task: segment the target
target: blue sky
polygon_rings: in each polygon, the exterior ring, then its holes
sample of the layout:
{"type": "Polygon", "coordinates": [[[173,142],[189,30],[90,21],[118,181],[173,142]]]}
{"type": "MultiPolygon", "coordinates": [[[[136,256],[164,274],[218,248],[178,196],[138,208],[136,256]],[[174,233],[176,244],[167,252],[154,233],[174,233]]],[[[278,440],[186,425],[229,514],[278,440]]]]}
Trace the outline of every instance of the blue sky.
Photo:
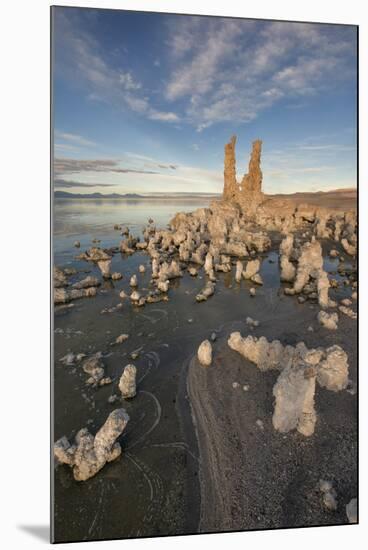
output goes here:
{"type": "Polygon", "coordinates": [[[346,26],[293,23],[57,7],[53,9],[54,158],[54,189],[80,193],[100,192],[104,193],[205,192],[221,192],[223,184],[223,147],[233,134],[237,135],[237,172],[239,181],[247,169],[252,139],[263,139],[263,186],[266,193],[287,193],[351,187],[356,186],[356,27],[346,26]]]}

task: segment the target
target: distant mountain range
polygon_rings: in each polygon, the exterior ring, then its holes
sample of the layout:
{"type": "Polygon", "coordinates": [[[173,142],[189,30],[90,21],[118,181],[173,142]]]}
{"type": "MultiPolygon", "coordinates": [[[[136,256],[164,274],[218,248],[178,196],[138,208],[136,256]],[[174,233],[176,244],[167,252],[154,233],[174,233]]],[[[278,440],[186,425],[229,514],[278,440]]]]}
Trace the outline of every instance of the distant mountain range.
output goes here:
{"type": "Polygon", "coordinates": [[[142,195],[134,193],[119,194],[117,193],[103,194],[98,192],[82,194],[80,193],[72,193],[64,191],[57,191],[54,192],[54,198],[59,199],[159,199],[163,200],[163,199],[194,198],[211,198],[220,197],[220,194],[210,193],[159,193],[148,195],[142,195]]]}
{"type": "Polygon", "coordinates": [[[87,194],[76,193],[72,193],[64,191],[54,191],[54,198],[75,199],[115,199],[126,198],[124,199],[131,198],[145,198],[141,195],[133,193],[121,194],[116,193],[104,194],[98,192],[87,194]]]}

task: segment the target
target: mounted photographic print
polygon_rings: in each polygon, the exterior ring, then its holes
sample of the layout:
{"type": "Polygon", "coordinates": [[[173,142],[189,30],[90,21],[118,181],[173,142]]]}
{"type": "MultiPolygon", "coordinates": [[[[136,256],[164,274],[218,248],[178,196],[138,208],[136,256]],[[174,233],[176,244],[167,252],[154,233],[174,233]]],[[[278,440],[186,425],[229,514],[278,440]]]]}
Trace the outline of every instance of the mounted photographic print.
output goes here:
{"type": "Polygon", "coordinates": [[[65,7],[52,7],[52,251],[53,255],[52,408],[52,542],[67,542],[348,524],[358,522],[357,437],[357,94],[358,26],[65,7]]]}

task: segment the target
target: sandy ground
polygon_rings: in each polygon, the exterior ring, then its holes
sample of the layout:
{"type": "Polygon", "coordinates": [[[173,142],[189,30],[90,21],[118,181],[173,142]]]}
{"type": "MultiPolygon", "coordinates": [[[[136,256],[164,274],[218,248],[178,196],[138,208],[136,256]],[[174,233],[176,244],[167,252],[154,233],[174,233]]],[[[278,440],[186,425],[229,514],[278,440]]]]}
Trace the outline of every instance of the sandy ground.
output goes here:
{"type": "MultiPolygon", "coordinates": [[[[244,337],[250,332],[243,323],[235,322],[226,326],[213,347],[213,364],[207,368],[200,365],[195,356],[190,363],[188,377],[188,388],[200,451],[201,516],[199,528],[201,532],[335,524],[347,523],[345,506],[357,493],[357,395],[344,391],[336,393],[317,387],[316,392],[317,425],[313,436],[306,438],[295,431],[283,434],[274,430],[272,424],[273,400],[272,389],[277,377],[277,372],[260,372],[255,366],[227,346],[228,334],[239,329],[244,337]],[[332,480],[337,491],[338,509],[334,513],[323,508],[318,485],[319,479],[332,480]],[[243,385],[249,385],[249,391],[243,391],[243,385]],[[232,387],[235,381],[240,387],[232,387]]],[[[356,388],[356,322],[340,314],[339,328],[336,332],[317,326],[315,309],[303,303],[304,314],[287,310],[282,307],[251,332],[256,336],[265,335],[269,340],[280,339],[282,343],[294,345],[302,340],[310,347],[327,346],[339,343],[348,354],[350,367],[349,374],[356,388]],[[314,333],[307,330],[309,325],[314,326],[314,333]]],[[[283,297],[280,303],[291,298],[283,297]]]]}
{"type": "Polygon", "coordinates": [[[311,193],[305,192],[290,194],[266,195],[267,200],[286,200],[298,205],[303,203],[307,203],[314,206],[344,211],[357,208],[357,189],[342,189],[332,191],[311,193]]]}

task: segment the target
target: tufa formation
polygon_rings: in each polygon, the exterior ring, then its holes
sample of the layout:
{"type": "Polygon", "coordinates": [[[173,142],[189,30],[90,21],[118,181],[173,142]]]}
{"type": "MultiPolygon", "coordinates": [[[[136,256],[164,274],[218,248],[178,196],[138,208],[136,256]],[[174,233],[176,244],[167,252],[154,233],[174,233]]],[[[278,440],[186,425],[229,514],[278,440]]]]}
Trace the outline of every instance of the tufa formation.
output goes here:
{"type": "Polygon", "coordinates": [[[236,161],[235,154],[236,136],[232,136],[230,142],[225,145],[224,170],[224,181],[223,200],[237,203],[247,212],[251,213],[255,211],[259,205],[263,202],[264,198],[262,191],[262,172],[260,166],[262,140],[255,140],[252,145],[252,149],[248,172],[243,178],[240,184],[236,181],[236,161]]]}

